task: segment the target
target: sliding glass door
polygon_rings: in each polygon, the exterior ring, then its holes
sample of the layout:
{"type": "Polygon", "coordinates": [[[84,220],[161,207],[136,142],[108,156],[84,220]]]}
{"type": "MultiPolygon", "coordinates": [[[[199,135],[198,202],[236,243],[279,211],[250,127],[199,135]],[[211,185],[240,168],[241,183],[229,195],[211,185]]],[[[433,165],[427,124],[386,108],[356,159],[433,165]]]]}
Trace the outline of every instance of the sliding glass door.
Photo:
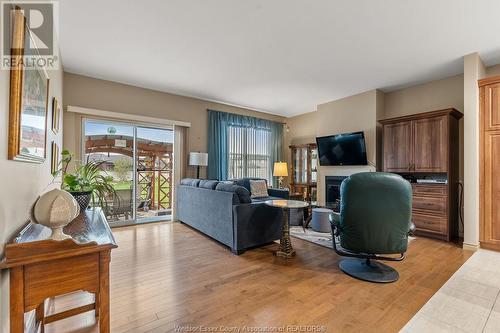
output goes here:
{"type": "Polygon", "coordinates": [[[141,127],[137,127],[136,132],[136,184],[138,203],[136,213],[137,219],[144,222],[157,220],[162,217],[171,219],[172,209],[173,160],[173,130],[169,129],[161,129],[141,127]]]}
{"type": "Polygon", "coordinates": [[[116,122],[97,120],[83,119],[83,161],[91,160],[104,162],[101,165],[102,173],[112,177],[115,194],[109,196],[106,200],[106,204],[102,207],[108,220],[111,225],[123,225],[137,223],[151,222],[171,219],[172,209],[173,155],[173,128],[153,128],[116,122]]]}

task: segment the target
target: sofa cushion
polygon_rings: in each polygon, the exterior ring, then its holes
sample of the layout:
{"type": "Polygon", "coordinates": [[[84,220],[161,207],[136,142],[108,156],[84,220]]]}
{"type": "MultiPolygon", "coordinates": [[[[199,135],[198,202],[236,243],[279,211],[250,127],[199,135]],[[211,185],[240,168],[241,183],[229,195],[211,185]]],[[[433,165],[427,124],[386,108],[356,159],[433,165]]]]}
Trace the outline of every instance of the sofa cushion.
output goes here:
{"type": "Polygon", "coordinates": [[[267,185],[265,180],[251,180],[249,181],[250,185],[250,188],[251,198],[268,197],[267,185]]]}
{"type": "Polygon", "coordinates": [[[214,180],[201,180],[199,183],[198,187],[208,189],[215,190],[216,187],[219,182],[220,181],[214,180]]]}
{"type": "Polygon", "coordinates": [[[229,184],[220,182],[216,185],[216,190],[220,191],[231,192],[235,193],[238,197],[240,203],[251,203],[252,201],[250,197],[250,192],[246,189],[244,187],[233,184],[229,184]]]}
{"type": "Polygon", "coordinates": [[[200,179],[185,178],[181,180],[180,184],[183,185],[195,187],[198,187],[200,180],[200,179]]]}
{"type": "Polygon", "coordinates": [[[267,182],[265,179],[259,178],[239,178],[241,179],[237,179],[233,180],[234,183],[240,186],[242,186],[246,188],[250,193],[251,191],[250,184],[250,180],[263,180],[267,182]]]}

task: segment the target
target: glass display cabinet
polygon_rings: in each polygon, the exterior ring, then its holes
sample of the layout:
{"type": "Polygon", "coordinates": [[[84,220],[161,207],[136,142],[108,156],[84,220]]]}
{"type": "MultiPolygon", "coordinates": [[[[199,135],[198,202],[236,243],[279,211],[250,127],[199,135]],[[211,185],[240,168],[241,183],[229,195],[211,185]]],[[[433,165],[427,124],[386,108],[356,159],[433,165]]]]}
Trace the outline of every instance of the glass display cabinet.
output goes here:
{"type": "Polygon", "coordinates": [[[308,201],[316,201],[316,191],[318,171],[317,145],[312,143],[310,144],[292,145],[290,146],[291,152],[291,162],[290,195],[296,198],[302,198],[308,201]]]}

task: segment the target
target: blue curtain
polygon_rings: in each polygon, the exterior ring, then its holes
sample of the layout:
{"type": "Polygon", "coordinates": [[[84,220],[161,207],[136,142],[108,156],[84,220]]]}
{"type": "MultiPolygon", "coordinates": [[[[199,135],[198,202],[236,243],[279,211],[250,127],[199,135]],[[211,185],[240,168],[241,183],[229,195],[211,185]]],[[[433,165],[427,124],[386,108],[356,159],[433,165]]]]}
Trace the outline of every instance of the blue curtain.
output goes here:
{"type": "MultiPolygon", "coordinates": [[[[227,180],[228,176],[228,130],[229,126],[246,127],[269,130],[271,134],[271,160],[269,173],[272,175],[272,170],[274,162],[283,161],[283,124],[254,117],[240,115],[212,110],[208,110],[208,152],[209,156],[208,163],[208,175],[209,179],[227,180]]],[[[275,178],[272,183],[276,183],[275,178]]]]}

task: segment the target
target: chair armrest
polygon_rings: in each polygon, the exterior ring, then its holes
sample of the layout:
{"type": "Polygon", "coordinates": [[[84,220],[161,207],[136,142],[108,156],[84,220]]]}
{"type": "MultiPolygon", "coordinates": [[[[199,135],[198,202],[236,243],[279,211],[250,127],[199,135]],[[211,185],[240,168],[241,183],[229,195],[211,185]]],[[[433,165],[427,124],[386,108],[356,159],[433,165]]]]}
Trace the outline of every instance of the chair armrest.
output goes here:
{"type": "Polygon", "coordinates": [[[332,228],[332,235],[334,236],[338,236],[340,233],[340,213],[335,212],[331,212],[329,216],[329,220],[332,228]]]}
{"type": "Polygon", "coordinates": [[[268,195],[273,197],[277,197],[285,199],[288,199],[289,197],[289,190],[287,189],[283,189],[269,188],[268,191],[268,195]]]}

